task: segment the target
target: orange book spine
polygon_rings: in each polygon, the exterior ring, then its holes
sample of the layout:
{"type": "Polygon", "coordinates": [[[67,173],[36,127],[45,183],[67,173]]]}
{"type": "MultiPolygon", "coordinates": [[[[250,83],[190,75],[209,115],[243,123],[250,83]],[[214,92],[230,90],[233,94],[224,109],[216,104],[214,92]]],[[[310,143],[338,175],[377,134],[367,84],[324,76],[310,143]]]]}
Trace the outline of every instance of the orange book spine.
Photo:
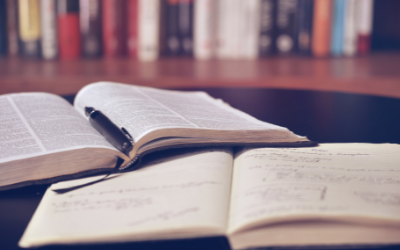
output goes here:
{"type": "Polygon", "coordinates": [[[313,27],[312,44],[312,51],[313,55],[317,57],[321,57],[328,56],[330,51],[331,22],[332,16],[332,0],[315,0],[314,3],[313,27]]]}

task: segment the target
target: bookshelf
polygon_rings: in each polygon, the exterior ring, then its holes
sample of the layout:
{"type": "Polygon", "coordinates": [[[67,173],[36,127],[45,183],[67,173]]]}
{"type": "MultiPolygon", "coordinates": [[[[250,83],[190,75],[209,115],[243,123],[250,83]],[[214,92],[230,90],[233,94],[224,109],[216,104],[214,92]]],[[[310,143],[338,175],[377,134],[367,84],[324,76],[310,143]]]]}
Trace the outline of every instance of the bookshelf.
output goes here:
{"type": "Polygon", "coordinates": [[[363,57],[320,58],[322,59],[295,56],[285,57],[273,57],[256,60],[224,60],[198,61],[188,58],[162,58],[158,61],[145,63],[127,58],[109,59],[84,59],[65,61],[28,60],[17,58],[0,58],[0,94],[28,91],[40,91],[63,95],[74,94],[87,84],[98,81],[111,81],[163,88],[179,88],[188,89],[202,87],[231,87],[295,89],[346,92],[400,98],[400,51],[393,52],[375,52],[363,57]]]}

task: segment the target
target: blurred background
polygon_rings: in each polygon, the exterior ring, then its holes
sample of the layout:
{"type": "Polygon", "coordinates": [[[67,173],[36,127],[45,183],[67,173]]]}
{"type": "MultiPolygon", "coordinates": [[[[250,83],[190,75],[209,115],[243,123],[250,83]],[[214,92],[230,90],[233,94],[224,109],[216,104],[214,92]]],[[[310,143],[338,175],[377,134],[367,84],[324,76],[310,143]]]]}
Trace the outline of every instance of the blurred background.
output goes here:
{"type": "Polygon", "coordinates": [[[400,97],[400,1],[396,0],[85,0],[0,0],[0,94],[28,91],[44,91],[66,96],[77,93],[84,85],[98,81],[111,81],[166,88],[230,87],[317,90],[365,94],[390,97],[400,97]]]}

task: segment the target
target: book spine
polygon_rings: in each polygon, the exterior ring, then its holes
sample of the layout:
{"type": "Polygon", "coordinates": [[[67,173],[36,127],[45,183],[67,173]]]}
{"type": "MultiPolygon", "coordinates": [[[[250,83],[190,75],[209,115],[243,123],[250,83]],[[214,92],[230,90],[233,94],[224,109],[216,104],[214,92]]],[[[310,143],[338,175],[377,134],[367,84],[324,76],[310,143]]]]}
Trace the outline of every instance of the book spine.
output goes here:
{"type": "Polygon", "coordinates": [[[122,0],[102,0],[103,28],[103,52],[106,57],[116,57],[120,56],[125,55],[127,46],[126,39],[126,24],[125,26],[126,18],[126,1],[122,0]]]}
{"type": "Polygon", "coordinates": [[[358,11],[357,18],[357,53],[362,55],[367,54],[370,50],[370,45],[372,28],[373,14],[373,0],[361,0],[363,1],[358,0],[357,3],[357,13],[358,11]]]}
{"type": "Polygon", "coordinates": [[[217,43],[216,54],[219,59],[223,59],[227,58],[229,53],[228,48],[228,44],[230,41],[228,35],[228,30],[230,23],[229,17],[229,13],[231,13],[231,5],[230,0],[219,0],[218,3],[217,11],[218,11],[217,31],[216,35],[217,43]]]}
{"type": "Polygon", "coordinates": [[[59,51],[59,55],[60,59],[75,59],[79,57],[81,52],[80,43],[79,17],[79,4],[78,0],[57,0],[57,13],[58,31],[59,51]]]}
{"type": "Polygon", "coordinates": [[[344,22],[345,18],[344,16],[345,14],[346,0],[334,0],[332,23],[331,49],[331,53],[335,56],[339,56],[343,54],[343,47],[344,27],[344,22]]]}
{"type": "Polygon", "coordinates": [[[6,5],[6,1],[0,1],[0,57],[8,55],[7,54],[7,29],[6,20],[7,22],[6,13],[7,7],[6,5]]]}
{"type": "Polygon", "coordinates": [[[81,38],[81,44],[82,52],[83,56],[88,57],[97,57],[101,56],[102,52],[102,41],[101,4],[101,0],[80,0],[79,5],[80,30],[81,38]]]}
{"type": "Polygon", "coordinates": [[[194,7],[193,0],[179,0],[178,8],[179,8],[178,12],[179,16],[178,25],[179,30],[180,50],[180,54],[184,55],[189,56],[193,55],[193,21],[194,17],[193,10],[194,7]]]}
{"type": "Polygon", "coordinates": [[[344,23],[346,24],[344,27],[343,51],[344,55],[348,56],[352,56],[355,55],[356,51],[356,41],[357,37],[356,22],[356,0],[346,0],[345,14],[345,18],[344,23]]]}
{"type": "Polygon", "coordinates": [[[310,55],[311,53],[312,30],[313,16],[313,10],[314,0],[298,0],[298,11],[296,33],[296,40],[295,38],[296,45],[296,49],[297,53],[304,55],[310,55]]]}
{"type": "Polygon", "coordinates": [[[179,34],[180,23],[179,6],[179,0],[166,0],[164,4],[165,6],[164,28],[165,30],[165,46],[164,44],[165,52],[164,50],[165,55],[170,56],[179,55],[181,46],[180,42],[181,42],[179,34]]]}
{"type": "Polygon", "coordinates": [[[225,58],[230,59],[236,59],[240,57],[241,35],[242,30],[241,25],[243,21],[243,17],[240,7],[241,0],[228,0],[226,4],[227,8],[225,12],[225,24],[224,28],[225,32],[225,46],[226,51],[225,58]]]}
{"type": "Polygon", "coordinates": [[[287,54],[295,52],[295,38],[296,26],[297,4],[297,0],[278,0],[277,4],[276,27],[276,39],[275,37],[276,50],[278,54],[287,54]]]}
{"type": "Polygon", "coordinates": [[[240,2],[240,7],[243,17],[241,24],[240,38],[240,58],[247,59],[256,59],[258,56],[258,40],[260,20],[260,0],[247,0],[240,2]]]}
{"type": "Polygon", "coordinates": [[[57,57],[58,46],[57,41],[57,31],[56,26],[57,28],[56,15],[56,0],[40,0],[41,22],[41,45],[42,57],[46,59],[53,59],[57,57]]]}
{"type": "Polygon", "coordinates": [[[312,45],[312,54],[317,57],[321,57],[328,56],[330,52],[331,23],[332,9],[332,0],[315,0],[314,3],[313,26],[312,45]]]}
{"type": "Polygon", "coordinates": [[[24,57],[34,57],[32,58],[40,57],[40,39],[41,35],[40,22],[40,9],[39,0],[18,0],[18,24],[19,43],[20,55],[24,57]]]}
{"type": "Polygon", "coordinates": [[[128,12],[127,18],[128,40],[127,46],[128,48],[128,52],[129,56],[133,58],[137,58],[138,56],[138,14],[139,16],[138,9],[138,0],[128,0],[127,4],[128,4],[127,8],[128,12]]]}
{"type": "Polygon", "coordinates": [[[17,0],[7,0],[7,38],[8,54],[12,56],[14,56],[18,55],[19,48],[18,43],[18,37],[17,12],[18,14],[17,5],[17,0]]]}
{"type": "Polygon", "coordinates": [[[197,0],[193,3],[195,4],[194,11],[194,54],[196,59],[204,60],[214,57],[215,49],[216,45],[215,34],[216,30],[213,28],[216,27],[216,12],[217,8],[215,0],[197,0]]]}
{"type": "Polygon", "coordinates": [[[160,15],[160,0],[139,0],[139,33],[138,31],[139,42],[138,59],[144,61],[155,61],[158,57],[159,51],[159,47],[160,15]]]}
{"type": "Polygon", "coordinates": [[[266,56],[274,53],[274,45],[273,41],[274,37],[274,32],[276,9],[276,0],[261,0],[260,5],[260,13],[258,46],[258,50],[259,56],[266,56]]]}

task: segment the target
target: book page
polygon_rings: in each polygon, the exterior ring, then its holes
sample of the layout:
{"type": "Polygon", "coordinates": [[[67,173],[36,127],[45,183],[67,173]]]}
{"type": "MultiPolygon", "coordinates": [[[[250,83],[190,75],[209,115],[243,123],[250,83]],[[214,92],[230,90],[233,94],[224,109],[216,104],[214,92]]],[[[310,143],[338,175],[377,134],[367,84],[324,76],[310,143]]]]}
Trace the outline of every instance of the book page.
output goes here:
{"type": "Polygon", "coordinates": [[[192,92],[172,91],[114,83],[101,82],[86,86],[77,95],[74,105],[77,110],[83,114],[86,106],[93,107],[103,112],[115,123],[119,126],[126,128],[137,142],[145,133],[155,129],[176,127],[179,128],[194,128],[228,130],[241,130],[274,129],[286,131],[288,129],[260,121],[242,112],[232,108],[220,101],[213,98],[202,92],[192,92]]]}
{"type": "Polygon", "coordinates": [[[23,93],[19,94],[4,95],[0,97],[0,163],[15,160],[72,149],[86,147],[102,147],[114,149],[77,111],[64,99],[55,95],[43,93],[23,93]]]}
{"type": "Polygon", "coordinates": [[[258,225],[264,225],[271,223],[309,219],[324,220],[340,220],[359,223],[386,224],[400,224],[400,145],[394,144],[355,144],[323,144],[314,148],[268,148],[252,149],[238,155],[235,159],[229,231],[233,232],[258,225]]]}
{"type": "Polygon", "coordinates": [[[181,155],[158,160],[139,170],[114,176],[107,180],[63,194],[56,194],[52,189],[62,188],[76,185],[80,182],[87,183],[90,178],[55,184],[48,189],[20,242],[20,246],[29,247],[49,244],[103,242],[121,242],[143,240],[193,237],[223,235],[226,228],[232,168],[232,154],[230,150],[224,149],[204,149],[181,155]]]}

